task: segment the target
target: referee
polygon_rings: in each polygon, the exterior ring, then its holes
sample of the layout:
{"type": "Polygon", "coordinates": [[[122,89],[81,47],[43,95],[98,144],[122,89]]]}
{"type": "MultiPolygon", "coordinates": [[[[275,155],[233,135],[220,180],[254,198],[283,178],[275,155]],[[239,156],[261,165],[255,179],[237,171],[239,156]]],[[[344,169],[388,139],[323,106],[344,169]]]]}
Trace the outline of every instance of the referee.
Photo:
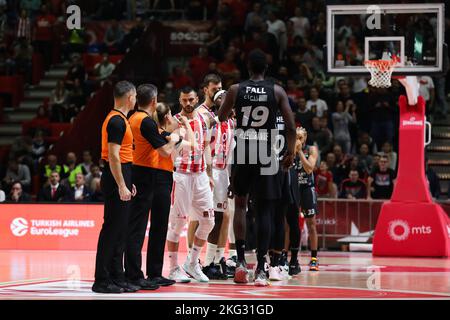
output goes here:
{"type": "Polygon", "coordinates": [[[142,84],[137,89],[137,99],[138,109],[130,118],[130,123],[134,138],[135,148],[133,153],[134,157],[133,168],[133,182],[137,187],[137,194],[132,202],[125,255],[125,271],[127,280],[132,284],[138,286],[144,290],[154,290],[162,286],[173,285],[175,281],[162,277],[162,273],[165,242],[167,233],[170,204],[170,189],[172,185],[172,177],[173,163],[168,168],[163,158],[170,157],[175,145],[180,139],[177,134],[160,133],[157,124],[153,118],[157,104],[157,88],[151,84],[142,84]],[[147,266],[147,280],[141,270],[142,260],[141,254],[149,216],[151,210],[151,224],[148,241],[147,266]],[[163,199],[167,199],[165,206],[163,199]]]}
{"type": "Polygon", "coordinates": [[[123,250],[125,242],[127,225],[131,198],[136,194],[136,188],[132,185],[133,137],[131,128],[127,119],[128,112],[132,110],[136,102],[136,91],[134,85],[126,81],[119,81],[114,88],[114,108],[107,116],[102,125],[102,143],[101,158],[106,163],[101,179],[101,190],[105,197],[104,206],[104,222],[99,237],[97,249],[95,272],[95,281],[91,290],[98,293],[113,293],[134,292],[140,289],[124,281],[123,258],[123,250]]]}

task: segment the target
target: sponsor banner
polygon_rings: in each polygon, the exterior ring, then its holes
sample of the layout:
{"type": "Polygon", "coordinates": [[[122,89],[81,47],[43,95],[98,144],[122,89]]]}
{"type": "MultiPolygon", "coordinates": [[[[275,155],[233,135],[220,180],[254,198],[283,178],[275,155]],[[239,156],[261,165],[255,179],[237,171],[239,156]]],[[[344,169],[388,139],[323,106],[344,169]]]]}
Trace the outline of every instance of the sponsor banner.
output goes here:
{"type": "Polygon", "coordinates": [[[5,204],[0,205],[0,249],[29,249],[52,250],[95,250],[97,243],[98,237],[103,221],[103,205],[91,205],[49,204],[45,205],[33,204],[21,205],[5,204]]]}
{"type": "MultiPolygon", "coordinates": [[[[0,249],[49,250],[96,250],[98,238],[103,221],[103,205],[63,204],[0,204],[0,249]]],[[[185,251],[187,247],[185,241],[187,225],[181,234],[180,245],[180,251],[185,251]]],[[[147,240],[145,240],[143,250],[146,250],[147,244],[147,240]]],[[[150,224],[147,227],[146,237],[148,237],[150,224]]]]}
{"type": "Polygon", "coordinates": [[[155,28],[155,34],[157,38],[157,42],[163,45],[166,55],[172,57],[183,57],[197,55],[199,47],[200,47],[210,40],[210,33],[213,28],[213,23],[209,21],[165,21],[160,24],[152,24],[152,28],[155,28]]]}

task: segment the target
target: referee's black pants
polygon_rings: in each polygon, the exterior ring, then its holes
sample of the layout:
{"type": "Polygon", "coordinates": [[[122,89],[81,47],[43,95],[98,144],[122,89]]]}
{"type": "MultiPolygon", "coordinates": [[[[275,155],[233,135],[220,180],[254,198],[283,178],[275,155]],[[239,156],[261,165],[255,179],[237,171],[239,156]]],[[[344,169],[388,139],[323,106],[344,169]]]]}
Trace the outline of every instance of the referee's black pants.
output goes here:
{"type": "MultiPolygon", "coordinates": [[[[121,201],[118,190],[118,186],[110,170],[109,165],[105,165],[101,180],[101,189],[104,196],[104,220],[99,237],[96,256],[95,281],[100,282],[118,279],[122,279],[124,274],[123,267],[123,250],[127,232],[127,227],[131,201],[121,201]]],[[[131,163],[121,164],[123,178],[128,189],[132,191],[132,168],[131,163]]]]}
{"type": "Polygon", "coordinates": [[[155,170],[151,168],[141,166],[133,165],[132,169],[133,175],[133,184],[135,184],[137,191],[136,195],[132,201],[128,229],[125,252],[125,275],[128,280],[137,280],[144,277],[141,269],[142,263],[142,255],[141,253],[145,236],[149,215],[153,200],[153,193],[155,185],[155,170]]]}
{"type": "Polygon", "coordinates": [[[125,253],[125,271],[127,279],[132,280],[136,280],[144,277],[141,267],[142,265],[142,250],[150,211],[151,211],[150,224],[147,253],[147,274],[150,278],[157,277],[162,275],[163,262],[171,200],[171,193],[173,181],[172,172],[138,166],[133,166],[133,181],[137,189],[137,194],[132,203],[132,206],[128,229],[127,243],[125,253]]]}

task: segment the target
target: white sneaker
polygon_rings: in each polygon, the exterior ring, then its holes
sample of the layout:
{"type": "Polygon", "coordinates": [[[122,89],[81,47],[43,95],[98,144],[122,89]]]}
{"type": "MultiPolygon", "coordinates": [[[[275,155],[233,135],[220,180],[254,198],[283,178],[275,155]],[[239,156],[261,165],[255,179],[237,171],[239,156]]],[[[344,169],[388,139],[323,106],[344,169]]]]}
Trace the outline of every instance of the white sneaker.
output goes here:
{"type": "Polygon", "coordinates": [[[188,283],[191,281],[189,277],[185,274],[184,273],[179,266],[174,267],[176,268],[171,269],[169,274],[168,279],[170,279],[175,281],[178,283],[188,283]]]}
{"type": "Polygon", "coordinates": [[[289,274],[289,267],[287,266],[279,266],[280,273],[279,271],[282,280],[288,280],[292,278],[289,274]]]}
{"type": "Polygon", "coordinates": [[[256,276],[254,283],[255,286],[268,286],[270,285],[270,281],[268,280],[265,272],[261,270],[258,270],[256,276]]]}
{"type": "Polygon", "coordinates": [[[202,268],[199,263],[191,264],[187,261],[183,264],[183,268],[186,273],[190,276],[196,280],[200,282],[209,282],[209,278],[202,272],[202,268]]]}
{"type": "Polygon", "coordinates": [[[277,265],[276,267],[269,267],[269,280],[274,281],[279,281],[283,280],[281,275],[280,273],[280,269],[277,265]]]}

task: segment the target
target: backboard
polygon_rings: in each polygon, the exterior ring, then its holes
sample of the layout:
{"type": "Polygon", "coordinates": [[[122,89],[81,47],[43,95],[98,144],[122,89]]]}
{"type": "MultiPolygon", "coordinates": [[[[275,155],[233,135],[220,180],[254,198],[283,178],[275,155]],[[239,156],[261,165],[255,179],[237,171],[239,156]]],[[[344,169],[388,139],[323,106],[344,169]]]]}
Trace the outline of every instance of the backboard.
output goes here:
{"type": "Polygon", "coordinates": [[[364,64],[365,60],[391,59],[394,54],[399,60],[394,69],[394,74],[411,75],[443,73],[444,67],[444,3],[410,4],[375,4],[353,5],[327,5],[327,27],[326,68],[328,73],[350,75],[365,74],[369,73],[364,64]]]}

